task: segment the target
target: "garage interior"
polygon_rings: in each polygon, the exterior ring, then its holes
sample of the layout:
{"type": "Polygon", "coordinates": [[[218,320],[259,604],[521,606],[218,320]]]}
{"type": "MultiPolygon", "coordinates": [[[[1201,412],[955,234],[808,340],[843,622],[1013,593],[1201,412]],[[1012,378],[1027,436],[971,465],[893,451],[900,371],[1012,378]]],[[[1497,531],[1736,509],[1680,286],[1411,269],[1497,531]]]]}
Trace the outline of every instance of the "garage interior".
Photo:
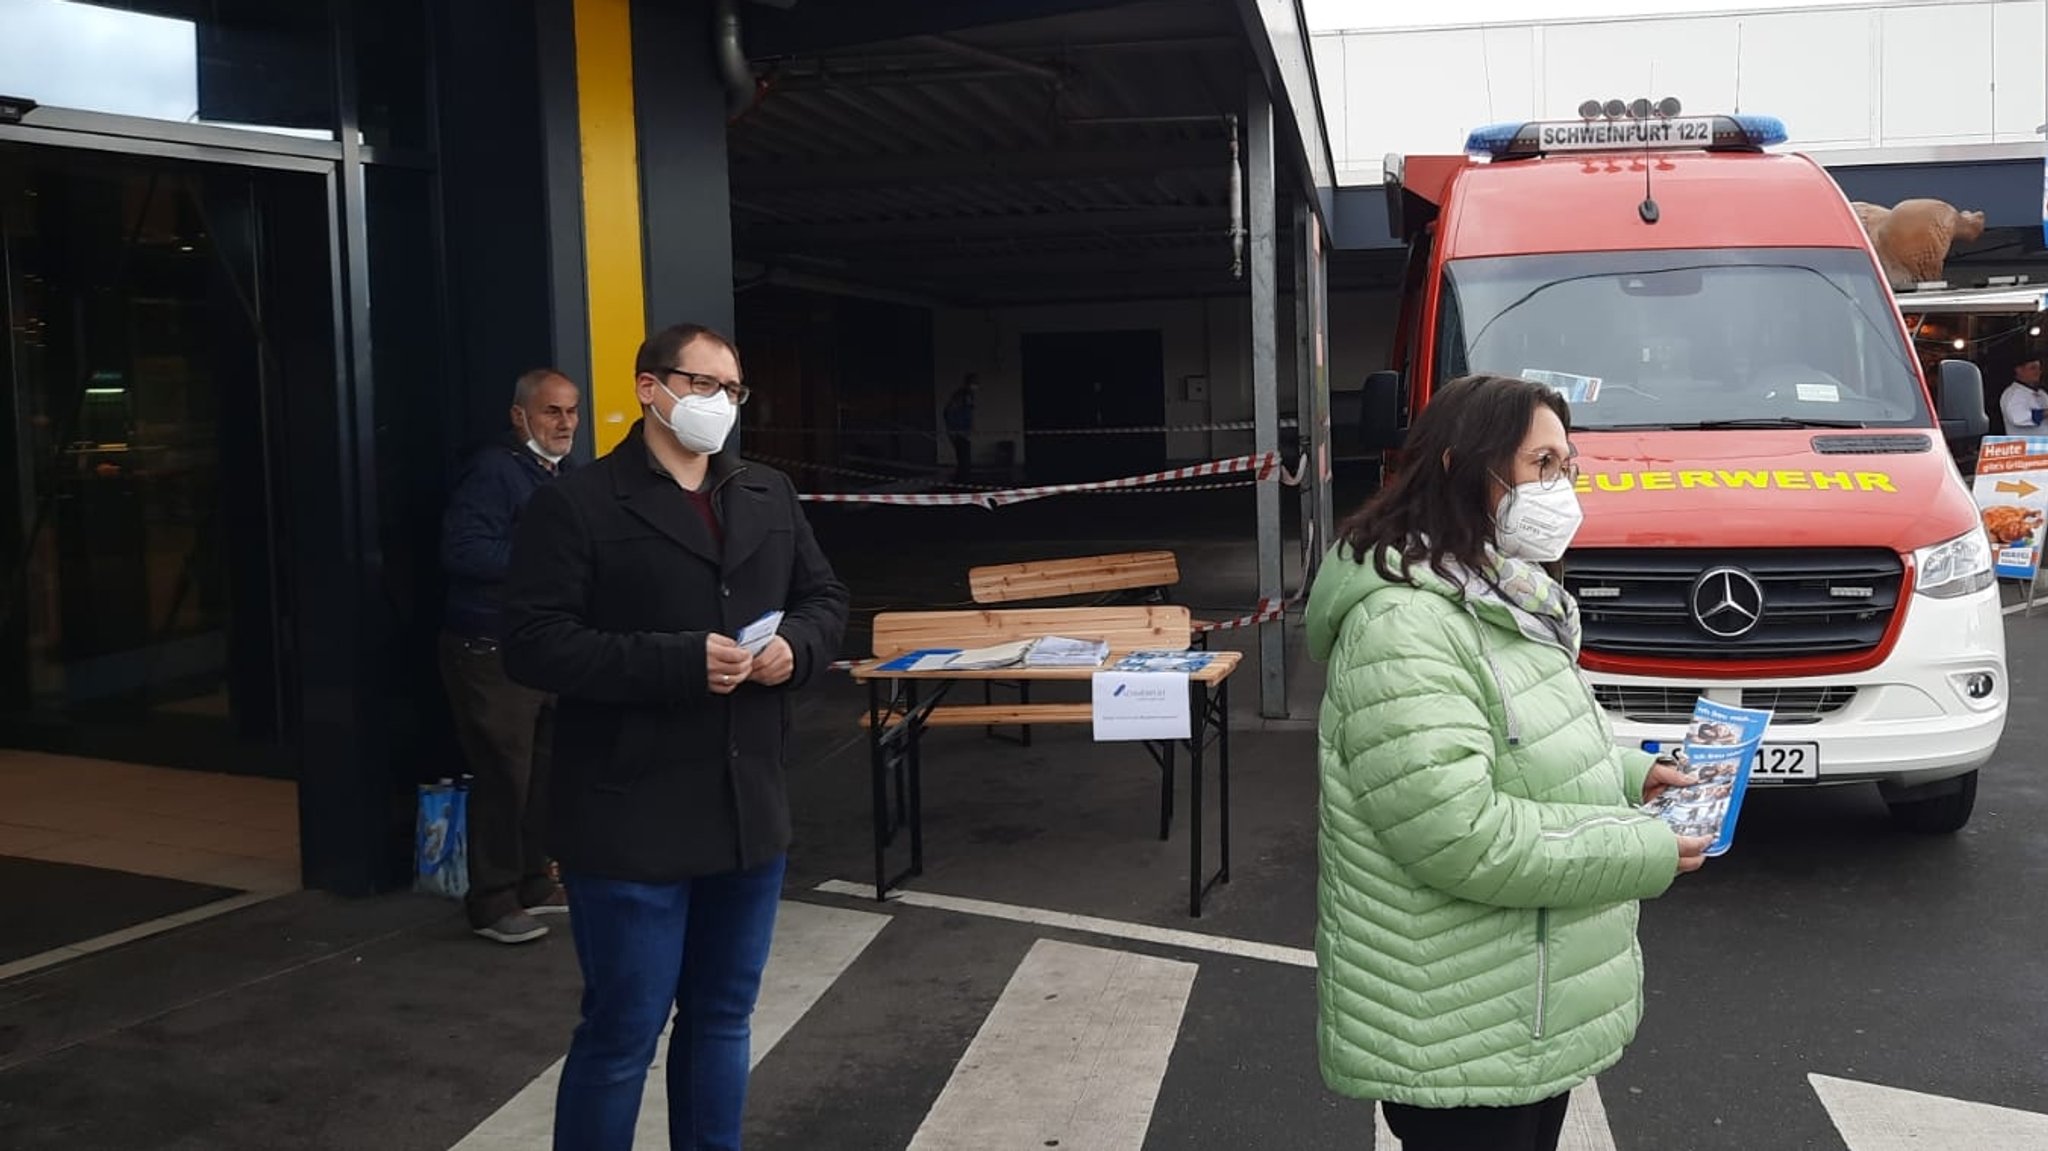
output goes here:
{"type": "MultiPolygon", "coordinates": [[[[1101,406],[1105,425],[1235,421],[1252,417],[1249,366],[1232,348],[1249,345],[1252,224],[1244,166],[1251,145],[1247,98],[1264,90],[1235,5],[1224,0],[1154,0],[847,46],[808,47],[750,23],[746,35],[756,87],[729,124],[733,238],[740,333],[762,396],[744,414],[749,453],[886,474],[936,474],[945,462],[937,414],[961,375],[933,356],[970,317],[1048,309],[1094,310],[1106,332],[1129,324],[1135,302],[1207,303],[1207,420],[1167,419],[1161,401],[1187,402],[1182,379],[1161,379],[1157,395],[1109,397],[1101,406]],[[1240,317],[1244,332],[1216,333],[1240,317]]],[[[982,407],[1005,417],[976,447],[990,480],[1108,477],[1053,436],[1021,443],[1014,433],[1086,426],[1096,420],[1085,393],[1048,395],[1044,379],[1018,404],[1015,373],[989,370],[968,347],[956,355],[982,376],[982,407]]],[[[1294,205],[1282,201],[1275,212],[1282,413],[1293,415],[1292,298],[1295,279],[1294,205]]],[[[1136,437],[1113,454],[1144,462],[1192,460],[1252,450],[1250,431],[1207,437],[1136,437]]],[[[1389,287],[1398,269],[1384,259],[1346,260],[1334,290],[1389,287]]],[[[1089,355],[1089,340],[1067,339],[1067,355],[1089,355]]],[[[1055,325],[1076,336],[1086,325],[1064,316],[1055,325]]]]}

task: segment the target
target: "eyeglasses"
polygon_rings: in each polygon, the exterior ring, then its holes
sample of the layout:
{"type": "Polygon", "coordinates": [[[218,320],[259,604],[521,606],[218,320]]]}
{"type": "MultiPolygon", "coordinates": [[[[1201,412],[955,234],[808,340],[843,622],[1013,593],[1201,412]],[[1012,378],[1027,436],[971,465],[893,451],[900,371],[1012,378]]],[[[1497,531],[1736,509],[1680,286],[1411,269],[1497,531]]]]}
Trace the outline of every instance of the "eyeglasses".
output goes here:
{"type": "Polygon", "coordinates": [[[748,386],[736,381],[725,381],[712,376],[692,372],[678,368],[670,368],[663,371],[664,376],[683,376],[690,393],[699,396],[709,396],[723,390],[736,406],[745,404],[751,394],[748,386]]]}
{"type": "Polygon", "coordinates": [[[1542,449],[1532,453],[1524,453],[1522,457],[1535,463],[1538,468],[1538,482],[1545,490],[1553,487],[1563,478],[1575,484],[1580,474],[1577,449],[1573,446],[1568,454],[1562,457],[1550,449],[1542,449]]]}

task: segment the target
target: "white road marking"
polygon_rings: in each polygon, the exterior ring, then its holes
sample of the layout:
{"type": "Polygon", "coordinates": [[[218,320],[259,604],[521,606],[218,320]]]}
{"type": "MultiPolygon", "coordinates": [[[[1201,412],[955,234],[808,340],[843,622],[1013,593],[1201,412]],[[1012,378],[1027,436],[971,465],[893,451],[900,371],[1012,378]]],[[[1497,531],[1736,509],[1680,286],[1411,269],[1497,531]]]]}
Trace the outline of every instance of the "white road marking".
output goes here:
{"type": "MultiPolygon", "coordinates": [[[[890,892],[889,903],[963,913],[1066,930],[1246,958],[1312,969],[1317,965],[1313,950],[1145,924],[963,897],[899,889],[890,892]]],[[[832,879],[814,889],[822,893],[872,899],[874,886],[832,879]]]]}
{"type": "Polygon", "coordinates": [[[1559,1151],[1615,1151],[1616,1143],[1607,1118],[1596,1080],[1589,1079],[1574,1088],[1559,1144],[1559,1151]]]}
{"type": "Polygon", "coordinates": [[[197,923],[277,898],[283,892],[245,892],[85,940],[55,948],[0,966],[1,982],[181,927],[197,923]]]}
{"type": "Polygon", "coordinates": [[[1043,939],[1025,956],[909,1145],[908,1151],[1032,1151],[1052,1146],[1100,1151],[1138,1151],[1142,1148],[1197,970],[1193,963],[1043,939]]]}
{"type": "Polygon", "coordinates": [[[1985,1151],[2048,1147],[2048,1115],[1809,1073],[1808,1079],[1850,1151],[1985,1151]]]}
{"type": "MultiPolygon", "coordinates": [[[[1574,1088],[1557,1151],[1615,1151],[1616,1147],[1596,1082],[1590,1079],[1574,1088]]],[[[1400,1151],[1402,1144],[1389,1130],[1381,1106],[1374,1104],[1375,1133],[1373,1151],[1400,1151]]]]}
{"type": "MultiPolygon", "coordinates": [[[[751,1062],[757,1065],[846,970],[889,921],[890,916],[784,900],[779,911],[771,951],[752,1024],[751,1062]]],[[[551,1145],[554,1105],[562,1064],[557,1061],[457,1144],[452,1151],[542,1151],[551,1145]]],[[[668,1147],[666,1085],[661,1069],[667,1056],[668,1034],[664,1033],[645,1087],[635,1142],[636,1151],[662,1151],[668,1147]]]]}

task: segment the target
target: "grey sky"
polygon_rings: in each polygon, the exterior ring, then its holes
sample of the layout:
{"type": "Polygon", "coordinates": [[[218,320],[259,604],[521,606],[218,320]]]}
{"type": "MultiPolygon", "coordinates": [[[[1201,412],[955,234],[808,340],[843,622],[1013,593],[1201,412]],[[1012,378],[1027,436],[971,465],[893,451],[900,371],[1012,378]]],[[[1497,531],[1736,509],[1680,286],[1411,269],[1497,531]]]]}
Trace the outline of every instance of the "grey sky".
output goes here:
{"type": "Polygon", "coordinates": [[[64,0],[0,0],[0,26],[8,33],[0,38],[0,93],[31,98],[42,104],[180,121],[194,117],[197,107],[197,47],[192,23],[64,0]]]}
{"type": "Polygon", "coordinates": [[[1396,4],[1386,0],[1303,0],[1310,29],[1318,31],[1537,21],[1569,18],[1662,15],[1765,9],[1786,9],[1852,5],[1860,0],[1441,0],[1425,5],[1396,4]]]}

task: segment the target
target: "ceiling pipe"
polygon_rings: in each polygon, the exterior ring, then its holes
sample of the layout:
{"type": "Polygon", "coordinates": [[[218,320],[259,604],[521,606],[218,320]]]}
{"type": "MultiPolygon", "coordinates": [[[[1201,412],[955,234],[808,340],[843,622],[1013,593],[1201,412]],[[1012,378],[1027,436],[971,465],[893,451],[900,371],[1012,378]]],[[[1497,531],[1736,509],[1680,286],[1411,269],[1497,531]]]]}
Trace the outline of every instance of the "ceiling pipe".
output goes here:
{"type": "Polygon", "coordinates": [[[727,90],[728,118],[735,118],[747,111],[758,98],[758,85],[741,42],[741,23],[734,0],[718,0],[714,15],[714,55],[718,72],[727,90]]]}
{"type": "Polygon", "coordinates": [[[1245,245],[1247,240],[1243,191],[1243,173],[1238,116],[1234,113],[1227,116],[1230,156],[1229,179],[1230,232],[1232,255],[1232,279],[1243,280],[1245,245]]]}

